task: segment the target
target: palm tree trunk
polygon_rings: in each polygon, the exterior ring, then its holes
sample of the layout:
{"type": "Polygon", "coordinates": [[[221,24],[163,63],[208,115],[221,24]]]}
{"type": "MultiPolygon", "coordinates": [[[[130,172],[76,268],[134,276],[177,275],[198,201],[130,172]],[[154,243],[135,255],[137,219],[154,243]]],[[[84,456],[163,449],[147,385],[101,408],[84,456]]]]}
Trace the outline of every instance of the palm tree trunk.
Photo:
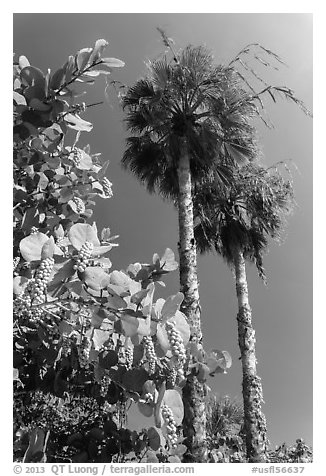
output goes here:
{"type": "MultiPolygon", "coordinates": [[[[202,340],[201,323],[201,316],[199,298],[197,272],[196,247],[194,237],[192,191],[192,187],[189,157],[184,143],[179,163],[178,171],[179,191],[178,201],[179,223],[179,235],[180,289],[184,296],[184,300],[182,304],[181,310],[187,317],[191,330],[191,340],[200,345],[202,340]]],[[[184,457],[184,462],[207,462],[206,425],[206,416],[205,403],[206,389],[205,385],[198,381],[197,376],[193,375],[188,378],[183,390],[184,416],[183,427],[185,439],[188,450],[184,457]]]]}
{"type": "Polygon", "coordinates": [[[251,309],[249,303],[245,260],[241,251],[238,247],[234,252],[234,260],[236,279],[236,289],[239,309],[237,317],[238,327],[238,338],[241,355],[243,379],[244,428],[245,426],[247,457],[250,462],[266,462],[267,438],[266,420],[261,408],[263,400],[261,378],[257,375],[256,366],[255,333],[252,324],[252,318],[251,309]]]}

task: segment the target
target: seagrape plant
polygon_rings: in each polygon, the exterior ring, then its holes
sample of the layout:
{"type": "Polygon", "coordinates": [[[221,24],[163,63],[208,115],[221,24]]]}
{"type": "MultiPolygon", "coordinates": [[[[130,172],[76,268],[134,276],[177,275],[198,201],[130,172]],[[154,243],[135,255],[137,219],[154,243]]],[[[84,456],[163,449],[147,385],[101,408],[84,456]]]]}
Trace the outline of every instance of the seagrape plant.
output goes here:
{"type": "Polygon", "coordinates": [[[165,299],[156,297],[157,289],[164,286],[163,277],[178,268],[173,251],[167,248],[160,257],[156,252],[150,263],[132,263],[124,270],[113,270],[110,252],[118,245],[108,226],[98,231],[96,223],[90,221],[97,199],[112,198],[112,184],[106,175],[108,164],[99,153],[92,153],[89,145],[82,148],[78,146],[81,133],[91,133],[93,125],[82,117],[92,105],[77,101],[100,75],[107,77],[116,69],[125,66],[122,60],[103,56],[108,42],[100,38],[92,48],[85,48],[70,56],[61,68],[44,72],[33,66],[24,55],[14,61],[13,196],[13,363],[15,408],[24,408],[14,414],[15,443],[14,448],[16,460],[26,462],[103,462],[107,461],[180,462],[187,447],[183,445],[182,424],[184,413],[181,390],[189,373],[194,374],[204,383],[209,376],[225,372],[231,365],[231,356],[225,351],[214,350],[207,353],[190,340],[190,328],[185,315],[179,310],[185,296],[179,292],[165,299]],[[132,405],[137,406],[140,413],[148,418],[149,426],[139,432],[128,430],[125,418],[114,419],[132,405]],[[92,423],[91,429],[82,425],[81,415],[93,408],[97,417],[87,419],[92,423]]]}

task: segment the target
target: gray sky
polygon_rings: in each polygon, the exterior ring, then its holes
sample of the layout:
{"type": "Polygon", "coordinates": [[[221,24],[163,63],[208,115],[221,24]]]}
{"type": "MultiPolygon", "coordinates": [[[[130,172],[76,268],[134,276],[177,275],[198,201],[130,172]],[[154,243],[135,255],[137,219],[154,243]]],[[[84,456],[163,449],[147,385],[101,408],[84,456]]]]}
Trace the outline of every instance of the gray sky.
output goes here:
{"type": "MultiPolygon", "coordinates": [[[[248,267],[249,293],[257,339],[258,373],[262,378],[269,435],[272,444],[292,443],[300,436],[312,445],[312,120],[304,115],[295,105],[281,100],[276,105],[266,100],[269,114],[276,128],[271,131],[259,126],[265,164],[269,165],[280,160],[293,159],[299,170],[295,175],[296,212],[290,219],[285,242],[281,246],[272,244],[265,260],[268,282],[267,288],[260,281],[253,266],[248,267]]],[[[175,41],[177,47],[204,44],[213,51],[216,62],[229,62],[241,48],[250,43],[259,43],[277,53],[289,65],[272,74],[266,70],[264,77],[275,84],[288,86],[312,109],[312,14],[225,14],[217,13],[175,14],[111,13],[93,14],[14,14],[14,52],[18,55],[25,54],[32,64],[46,71],[48,67],[55,70],[65,62],[68,55],[76,53],[80,48],[92,46],[97,38],[106,38],[110,43],[104,55],[122,59],[127,64],[122,70],[115,70],[111,78],[130,85],[145,73],[145,61],[158,55],[163,49],[156,27],[161,26],[175,41]]],[[[95,125],[92,132],[81,137],[81,144],[90,143],[92,152],[102,152],[103,157],[110,159],[108,178],[113,182],[114,198],[99,203],[94,216],[99,229],[108,225],[114,234],[120,234],[120,247],[113,250],[111,256],[114,269],[125,269],[132,261],[148,262],[155,251],[161,255],[166,247],[171,247],[177,255],[177,215],[172,205],[155,196],[150,196],[120,165],[126,134],[121,112],[113,92],[111,103],[90,109],[84,117],[95,125]]],[[[215,393],[241,398],[241,367],[237,342],[235,285],[230,271],[220,258],[209,254],[198,259],[204,340],[206,349],[216,348],[228,350],[233,358],[233,365],[227,375],[219,375],[207,382],[215,393]]],[[[104,100],[104,79],[100,78],[95,86],[90,86],[87,102],[104,100]]],[[[162,291],[162,298],[178,291],[178,272],[167,277],[167,288],[162,291]]],[[[137,414],[131,414],[130,425],[140,425],[137,414]]]]}

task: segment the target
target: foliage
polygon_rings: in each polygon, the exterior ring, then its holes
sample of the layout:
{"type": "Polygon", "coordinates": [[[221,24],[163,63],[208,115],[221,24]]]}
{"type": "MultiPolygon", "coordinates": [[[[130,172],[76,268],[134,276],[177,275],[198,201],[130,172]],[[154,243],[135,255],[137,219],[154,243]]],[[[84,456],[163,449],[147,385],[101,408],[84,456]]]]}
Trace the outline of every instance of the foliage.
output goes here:
{"type": "Polygon", "coordinates": [[[194,373],[203,382],[212,374],[225,371],[232,363],[226,351],[214,351],[210,355],[189,342],[190,330],[187,320],[180,309],[184,294],[178,293],[165,299],[154,300],[154,293],[165,275],[178,267],[173,251],[167,248],[161,257],[155,252],[151,263],[133,263],[125,270],[113,270],[109,252],[117,245],[108,227],[98,232],[96,223],[88,223],[96,197],[106,199],[112,196],[111,183],[106,176],[107,162],[102,162],[99,154],[91,154],[89,145],[81,150],[77,145],[81,132],[91,132],[92,124],[81,117],[90,105],[74,103],[81,93],[76,87],[92,84],[97,76],[111,73],[112,68],[123,66],[123,62],[114,58],[103,58],[102,53],[108,42],[98,39],[93,48],[84,48],[66,62],[59,70],[45,74],[22,56],[14,64],[14,380],[16,423],[15,457],[28,462],[67,460],[75,462],[123,460],[133,450],[136,461],[145,449],[147,461],[157,460],[156,450],[163,461],[179,462],[185,449],[180,428],[183,417],[181,390],[187,376],[194,373]],[[151,420],[151,427],[138,434],[122,427],[117,429],[107,419],[107,405],[115,411],[132,403],[136,404],[140,412],[151,420]],[[25,409],[20,420],[19,401],[25,409]]]}
{"type": "Polygon", "coordinates": [[[292,210],[294,205],[294,192],[291,178],[284,178],[281,168],[283,164],[287,170],[287,165],[283,163],[267,168],[260,165],[251,163],[234,172],[232,185],[228,187],[218,184],[207,184],[197,191],[194,199],[196,220],[195,233],[197,247],[201,254],[215,249],[229,264],[233,265],[234,255],[234,249],[240,247],[245,259],[255,263],[260,276],[265,280],[265,272],[263,266],[263,254],[267,248],[269,237],[280,241],[284,228],[286,217],[292,210]]]}
{"type": "MultiPolygon", "coordinates": [[[[242,404],[236,399],[231,400],[228,396],[222,397],[212,396],[207,403],[207,410],[208,414],[207,425],[207,434],[209,450],[209,462],[214,463],[247,463],[246,450],[244,428],[244,420],[242,404]]],[[[296,443],[290,446],[284,443],[273,450],[269,448],[267,455],[267,462],[274,463],[310,463],[313,459],[313,453],[312,448],[306,445],[303,439],[299,438],[296,443]]]]}
{"type": "Polygon", "coordinates": [[[274,451],[269,451],[269,461],[273,463],[275,462],[282,463],[313,463],[313,452],[312,448],[307,445],[302,438],[298,438],[294,444],[290,446],[285,443],[281,445],[276,447],[274,451]]]}

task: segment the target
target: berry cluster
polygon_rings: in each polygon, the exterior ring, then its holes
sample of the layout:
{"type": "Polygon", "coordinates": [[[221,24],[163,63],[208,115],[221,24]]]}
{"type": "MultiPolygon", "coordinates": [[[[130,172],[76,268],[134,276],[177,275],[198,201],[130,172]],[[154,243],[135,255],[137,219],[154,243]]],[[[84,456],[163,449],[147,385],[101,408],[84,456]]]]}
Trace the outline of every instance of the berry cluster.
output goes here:
{"type": "Polygon", "coordinates": [[[19,263],[20,259],[19,255],[17,258],[16,256],[13,260],[13,271],[15,271],[19,263]]]}
{"type": "Polygon", "coordinates": [[[169,444],[173,449],[177,447],[177,441],[178,439],[176,430],[177,426],[175,422],[172,410],[165,404],[164,403],[161,407],[161,411],[163,419],[166,424],[167,434],[167,440],[169,444]]]}
{"type": "Polygon", "coordinates": [[[178,363],[178,367],[182,367],[186,360],[186,353],[182,337],[180,333],[176,328],[174,322],[168,321],[166,324],[166,329],[173,356],[175,356],[178,363]]]}
{"type": "Polygon", "coordinates": [[[100,396],[105,397],[107,394],[108,390],[111,380],[109,376],[108,375],[104,375],[101,380],[100,396]]]}
{"type": "Polygon", "coordinates": [[[77,167],[80,165],[81,160],[80,153],[78,149],[74,149],[70,155],[69,156],[69,157],[72,161],[74,166],[77,167]]]}
{"type": "Polygon", "coordinates": [[[43,317],[44,311],[40,308],[36,307],[32,307],[33,296],[35,285],[34,279],[31,279],[27,285],[23,293],[16,297],[13,303],[13,312],[16,317],[27,319],[31,321],[36,321],[43,317]]]}
{"type": "Polygon", "coordinates": [[[167,377],[167,383],[171,385],[173,388],[176,384],[177,378],[177,369],[174,367],[173,367],[169,369],[167,377]]]}
{"type": "Polygon", "coordinates": [[[148,404],[153,402],[154,401],[154,397],[152,393],[148,392],[150,393],[146,393],[144,397],[145,403],[147,403],[148,404]]]}
{"type": "Polygon", "coordinates": [[[125,362],[127,369],[128,370],[130,370],[132,368],[133,360],[133,348],[129,346],[125,348],[125,362]]]}
{"type": "Polygon", "coordinates": [[[143,338],[143,342],[145,350],[145,356],[148,362],[149,368],[149,373],[150,375],[154,373],[155,373],[157,359],[152,338],[149,336],[144,336],[143,338]]]}
{"type": "Polygon", "coordinates": [[[80,345],[78,349],[78,354],[80,367],[85,368],[87,368],[92,344],[90,340],[90,339],[85,336],[84,336],[80,345]]]}
{"type": "Polygon", "coordinates": [[[33,303],[40,304],[44,302],[45,298],[45,294],[48,282],[53,268],[54,262],[54,258],[47,258],[42,260],[39,266],[36,271],[34,278],[33,284],[34,284],[32,292],[32,297],[33,303]]]}
{"type": "Polygon", "coordinates": [[[118,349],[117,353],[118,355],[118,361],[120,365],[124,364],[125,360],[125,348],[122,346],[121,345],[118,349]]]}
{"type": "Polygon", "coordinates": [[[31,307],[31,303],[32,301],[30,293],[25,289],[23,293],[16,297],[16,298],[13,302],[13,312],[16,317],[24,317],[31,318],[32,316],[31,307]]]}
{"type": "Polygon", "coordinates": [[[107,198],[111,198],[113,196],[112,187],[112,183],[106,178],[108,177],[104,177],[101,183],[101,186],[102,184],[104,194],[107,198]]]}
{"type": "Polygon", "coordinates": [[[63,236],[61,237],[56,238],[56,245],[60,247],[61,247],[64,242],[64,238],[63,236]]]}
{"type": "Polygon", "coordinates": [[[76,212],[80,214],[85,212],[85,205],[82,199],[78,197],[74,197],[72,200],[76,206],[76,212]]]}
{"type": "Polygon", "coordinates": [[[73,267],[76,271],[77,270],[81,272],[84,272],[87,267],[88,266],[90,257],[91,257],[94,246],[92,242],[86,241],[82,246],[77,256],[76,261],[76,262],[73,267]]]}
{"type": "Polygon", "coordinates": [[[71,341],[69,337],[68,336],[64,336],[62,337],[62,341],[61,350],[62,356],[67,357],[70,355],[71,351],[71,341]]]}

